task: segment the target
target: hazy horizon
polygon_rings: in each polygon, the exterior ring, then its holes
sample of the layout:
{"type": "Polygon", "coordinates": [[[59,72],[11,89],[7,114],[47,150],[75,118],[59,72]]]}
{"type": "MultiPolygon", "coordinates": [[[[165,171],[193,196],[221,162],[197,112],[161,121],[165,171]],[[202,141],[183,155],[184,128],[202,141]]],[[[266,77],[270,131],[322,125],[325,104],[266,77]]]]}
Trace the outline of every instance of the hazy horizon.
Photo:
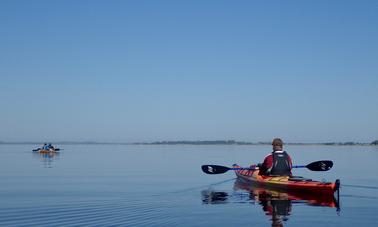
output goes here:
{"type": "MultiPolygon", "coordinates": [[[[149,144],[147,145],[172,144],[176,143],[179,144],[186,144],[184,143],[192,144],[196,144],[201,145],[203,142],[204,146],[206,142],[211,142],[214,144],[222,144],[227,141],[234,141],[230,144],[235,144],[244,145],[243,143],[247,143],[245,145],[270,145],[271,141],[253,141],[231,140],[181,140],[147,141],[135,141],[131,142],[123,141],[66,141],[62,140],[62,141],[57,140],[53,141],[37,141],[39,140],[33,141],[4,141],[0,140],[0,144],[42,144],[46,143],[59,144],[126,144],[130,145],[137,144],[149,144]]],[[[303,145],[310,144],[317,144],[321,145],[323,144],[332,145],[330,144],[339,145],[357,145],[361,144],[366,145],[378,140],[368,142],[354,141],[334,141],[312,142],[303,142],[289,141],[285,142],[286,145],[303,144],[303,145]],[[352,142],[354,144],[348,144],[352,142]]],[[[207,144],[211,145],[210,143],[207,144]]]]}
{"type": "Polygon", "coordinates": [[[240,141],[269,141],[280,136],[286,142],[371,142],[378,139],[378,41],[378,3],[374,1],[275,1],[267,2],[245,1],[106,1],[0,1],[0,107],[0,141],[81,141],[126,142],[233,139],[240,141]]]}

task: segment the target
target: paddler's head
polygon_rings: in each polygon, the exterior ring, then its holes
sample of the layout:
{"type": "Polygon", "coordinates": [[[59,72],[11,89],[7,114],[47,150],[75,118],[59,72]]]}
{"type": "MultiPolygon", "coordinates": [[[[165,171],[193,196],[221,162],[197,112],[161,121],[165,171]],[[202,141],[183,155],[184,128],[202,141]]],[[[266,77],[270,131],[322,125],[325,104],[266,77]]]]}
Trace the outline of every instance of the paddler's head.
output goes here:
{"type": "Polygon", "coordinates": [[[276,138],[272,141],[273,151],[282,151],[283,149],[283,142],[280,138],[276,138]]]}

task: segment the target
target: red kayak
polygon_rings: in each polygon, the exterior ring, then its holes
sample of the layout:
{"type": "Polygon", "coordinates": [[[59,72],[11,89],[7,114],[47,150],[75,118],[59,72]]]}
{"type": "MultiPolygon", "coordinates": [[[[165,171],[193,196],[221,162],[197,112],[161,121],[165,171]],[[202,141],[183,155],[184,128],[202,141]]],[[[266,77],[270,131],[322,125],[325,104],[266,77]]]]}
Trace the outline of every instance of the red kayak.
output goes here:
{"type": "Polygon", "coordinates": [[[271,200],[283,200],[298,201],[302,201],[308,204],[308,205],[319,206],[335,207],[339,209],[339,199],[332,194],[322,194],[322,195],[311,193],[302,192],[298,190],[293,191],[289,191],[276,189],[268,189],[264,187],[259,187],[254,185],[239,178],[234,182],[234,190],[244,190],[250,192],[254,199],[258,201],[271,200]]]}
{"type": "MultiPolygon", "coordinates": [[[[328,194],[332,194],[339,189],[340,182],[338,179],[334,182],[325,182],[315,181],[301,177],[277,176],[265,176],[259,175],[259,169],[253,170],[241,169],[243,170],[235,170],[236,176],[240,179],[250,183],[255,186],[267,188],[278,189],[282,189],[288,191],[299,191],[303,193],[312,193],[325,195],[328,194]]],[[[235,164],[234,163],[233,168],[242,168],[235,164]]]]}

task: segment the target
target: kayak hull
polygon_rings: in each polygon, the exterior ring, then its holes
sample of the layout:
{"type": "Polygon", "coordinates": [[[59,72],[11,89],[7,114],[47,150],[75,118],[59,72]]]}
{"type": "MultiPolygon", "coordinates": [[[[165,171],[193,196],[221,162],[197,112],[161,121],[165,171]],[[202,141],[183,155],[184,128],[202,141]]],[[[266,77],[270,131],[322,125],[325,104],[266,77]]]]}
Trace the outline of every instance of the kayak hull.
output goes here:
{"type": "Polygon", "coordinates": [[[57,151],[53,150],[42,150],[44,149],[36,151],[41,154],[46,154],[55,153],[59,153],[57,151]]]}
{"type": "MultiPolygon", "coordinates": [[[[301,177],[291,178],[288,176],[265,176],[259,175],[259,169],[255,170],[235,170],[235,174],[239,179],[250,183],[255,186],[275,189],[279,189],[287,191],[298,191],[306,193],[306,192],[310,193],[321,194],[333,194],[339,188],[340,182],[338,179],[336,182],[326,182],[314,181],[310,179],[302,178],[301,177]]],[[[232,168],[239,168],[241,167],[235,164],[232,168]]]]}
{"type": "Polygon", "coordinates": [[[339,199],[332,194],[324,194],[322,195],[297,191],[286,191],[274,189],[269,189],[262,187],[254,186],[249,183],[237,178],[234,184],[234,190],[244,190],[250,192],[253,197],[259,201],[277,200],[281,200],[300,201],[305,203],[309,205],[318,206],[323,206],[340,208],[339,203],[339,199]]]}

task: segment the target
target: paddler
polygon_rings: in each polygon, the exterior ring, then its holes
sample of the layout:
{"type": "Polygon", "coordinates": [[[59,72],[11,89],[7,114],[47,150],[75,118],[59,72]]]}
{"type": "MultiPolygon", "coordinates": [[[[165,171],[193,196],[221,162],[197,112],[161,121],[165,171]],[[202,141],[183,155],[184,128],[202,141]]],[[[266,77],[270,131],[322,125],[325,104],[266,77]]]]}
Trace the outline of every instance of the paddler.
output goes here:
{"type": "Polygon", "coordinates": [[[273,152],[267,156],[265,157],[264,162],[257,165],[259,168],[259,174],[261,175],[276,176],[291,176],[292,162],[290,157],[287,153],[287,152],[283,150],[283,141],[279,138],[275,138],[272,142],[272,146],[273,152]]]}
{"type": "Polygon", "coordinates": [[[42,145],[42,150],[48,150],[49,148],[47,143],[44,143],[43,147],[42,145]]]}
{"type": "Polygon", "coordinates": [[[54,146],[50,143],[48,145],[48,150],[54,150],[54,146]]]}

